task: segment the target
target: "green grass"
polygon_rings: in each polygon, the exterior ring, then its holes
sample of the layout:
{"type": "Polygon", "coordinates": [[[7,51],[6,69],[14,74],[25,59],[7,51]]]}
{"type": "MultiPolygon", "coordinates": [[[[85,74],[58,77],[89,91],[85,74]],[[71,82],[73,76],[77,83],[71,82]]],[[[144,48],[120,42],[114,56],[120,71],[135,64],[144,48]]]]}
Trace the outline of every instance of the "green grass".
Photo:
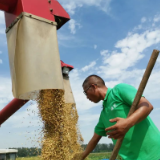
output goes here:
{"type": "MultiPolygon", "coordinates": [[[[101,160],[105,158],[106,160],[108,158],[109,160],[109,158],[111,154],[112,153],[107,152],[109,153],[105,152],[107,153],[102,152],[104,153],[91,153],[88,157],[89,159],[87,160],[101,160]]],[[[17,158],[17,160],[40,160],[40,157],[28,157],[26,158],[17,158]]],[[[118,156],[117,160],[121,160],[120,156],[119,158],[118,156]]]]}
{"type": "MultiPolygon", "coordinates": [[[[105,152],[107,153],[104,152],[102,153],[92,153],[87,157],[91,160],[96,160],[109,159],[111,155],[111,153],[109,152],[105,152]]],[[[117,160],[121,160],[122,159],[118,156],[117,160]]]]}
{"type": "Polygon", "coordinates": [[[21,157],[23,158],[18,158],[15,160],[40,160],[40,158],[38,157],[23,157],[25,158],[21,157]]]}

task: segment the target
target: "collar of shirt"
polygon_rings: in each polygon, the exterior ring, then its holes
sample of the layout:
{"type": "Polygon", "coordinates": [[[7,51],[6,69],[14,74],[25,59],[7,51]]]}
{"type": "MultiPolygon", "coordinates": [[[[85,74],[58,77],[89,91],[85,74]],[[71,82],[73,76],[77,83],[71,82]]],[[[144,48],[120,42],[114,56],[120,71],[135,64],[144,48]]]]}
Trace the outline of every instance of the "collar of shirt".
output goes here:
{"type": "Polygon", "coordinates": [[[103,106],[104,108],[104,104],[107,99],[109,94],[111,90],[111,88],[108,88],[107,91],[106,95],[103,101],[103,106]]]}

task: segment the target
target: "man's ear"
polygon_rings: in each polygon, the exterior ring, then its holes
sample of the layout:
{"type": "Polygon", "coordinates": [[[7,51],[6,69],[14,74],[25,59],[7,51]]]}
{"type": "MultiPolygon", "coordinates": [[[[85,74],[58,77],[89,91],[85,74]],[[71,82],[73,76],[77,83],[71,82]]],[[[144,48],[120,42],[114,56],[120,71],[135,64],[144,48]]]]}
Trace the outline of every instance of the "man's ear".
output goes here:
{"type": "Polygon", "coordinates": [[[94,89],[98,88],[97,85],[93,84],[92,85],[94,89]]]}

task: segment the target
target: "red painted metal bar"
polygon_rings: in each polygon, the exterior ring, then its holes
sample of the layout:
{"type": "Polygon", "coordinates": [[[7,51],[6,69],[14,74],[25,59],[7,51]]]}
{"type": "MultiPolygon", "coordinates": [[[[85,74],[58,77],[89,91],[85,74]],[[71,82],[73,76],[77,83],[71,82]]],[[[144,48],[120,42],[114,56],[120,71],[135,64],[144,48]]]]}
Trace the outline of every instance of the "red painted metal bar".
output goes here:
{"type": "Polygon", "coordinates": [[[0,10],[7,11],[9,10],[9,7],[3,4],[0,4],[0,10]]]}
{"type": "Polygon", "coordinates": [[[16,99],[17,98],[14,99],[0,111],[0,125],[3,123],[11,116],[17,111],[25,104],[29,101],[28,100],[24,100],[16,99]]]}
{"type": "Polygon", "coordinates": [[[71,65],[69,65],[65,63],[62,61],[61,62],[61,66],[62,68],[65,67],[69,68],[70,71],[75,68],[71,65]]]}
{"type": "Polygon", "coordinates": [[[17,3],[18,0],[0,0],[0,10],[6,11],[7,12],[12,11],[15,7],[17,3]]]}

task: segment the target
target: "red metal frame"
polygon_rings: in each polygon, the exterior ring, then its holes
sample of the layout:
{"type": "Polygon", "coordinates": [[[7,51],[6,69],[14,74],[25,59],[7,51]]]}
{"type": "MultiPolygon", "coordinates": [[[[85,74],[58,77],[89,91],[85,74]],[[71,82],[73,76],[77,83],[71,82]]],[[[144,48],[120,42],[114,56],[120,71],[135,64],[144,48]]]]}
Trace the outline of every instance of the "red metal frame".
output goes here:
{"type": "Polygon", "coordinates": [[[65,67],[69,68],[71,72],[72,69],[74,69],[74,67],[70,65],[66,64],[62,61],[61,62],[61,66],[62,68],[65,67]]]}
{"type": "Polygon", "coordinates": [[[0,111],[0,125],[3,123],[11,116],[17,111],[25,104],[29,101],[28,100],[24,100],[16,99],[17,98],[14,99],[0,111]]]}
{"type": "Polygon", "coordinates": [[[0,0],[0,10],[2,10],[8,12],[14,9],[17,3],[17,0],[0,0]]]}
{"type": "Polygon", "coordinates": [[[6,27],[8,28],[15,19],[23,12],[29,13],[51,21],[56,21],[55,18],[55,16],[59,17],[61,20],[62,21],[60,25],[58,25],[58,29],[65,23],[70,19],[70,17],[66,11],[64,9],[59,3],[57,0],[0,0],[0,10],[1,10],[5,11],[6,27]]]}

